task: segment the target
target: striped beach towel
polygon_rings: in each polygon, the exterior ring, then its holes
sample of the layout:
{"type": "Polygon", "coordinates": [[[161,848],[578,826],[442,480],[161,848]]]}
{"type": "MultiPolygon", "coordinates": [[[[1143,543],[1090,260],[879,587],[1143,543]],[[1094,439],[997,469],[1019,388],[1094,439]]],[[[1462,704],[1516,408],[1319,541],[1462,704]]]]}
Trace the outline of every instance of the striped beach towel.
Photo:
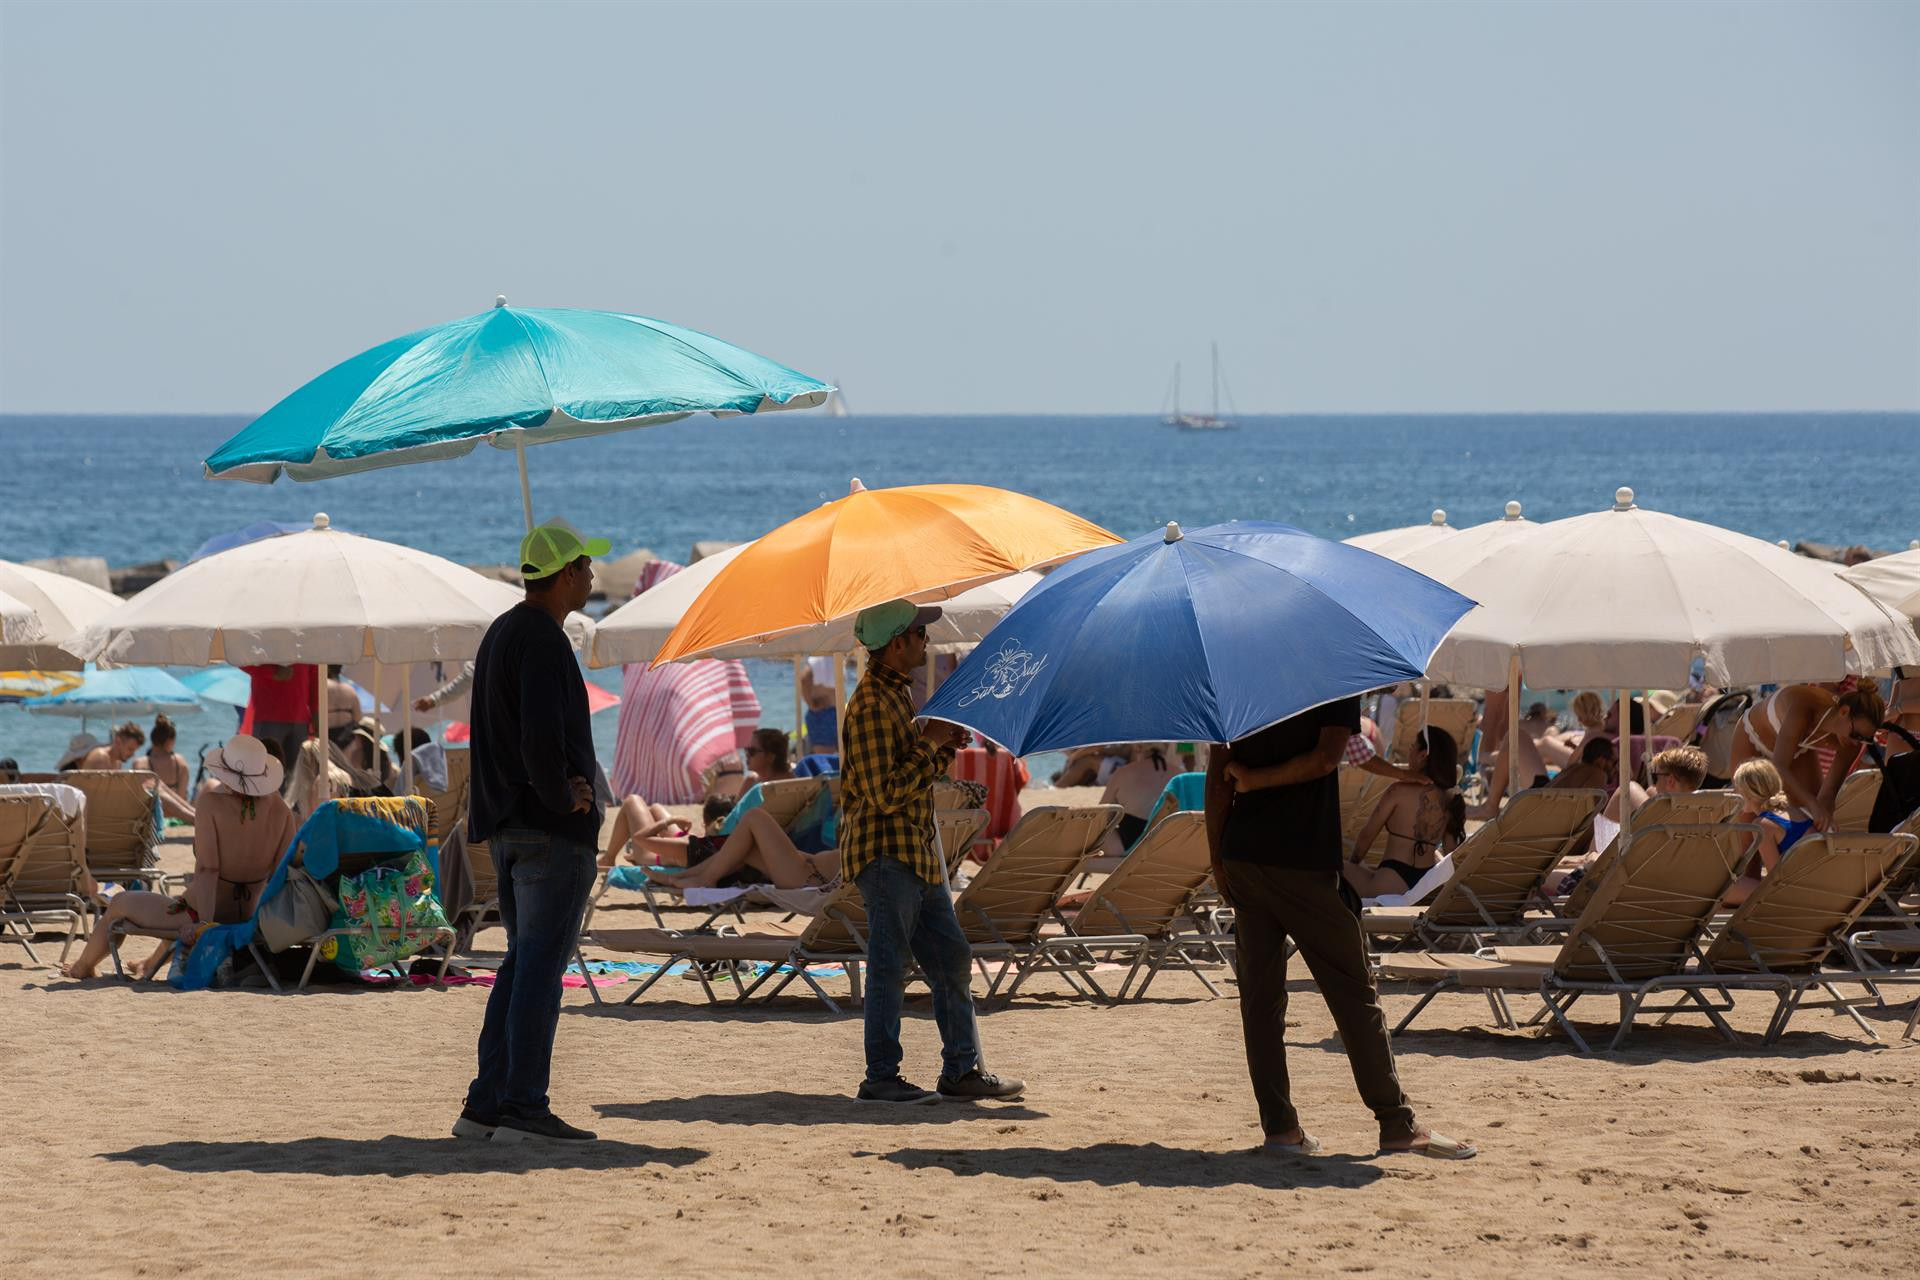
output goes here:
{"type": "MultiPolygon", "coordinates": [[[[702,774],[720,758],[745,746],[760,718],[761,708],[741,662],[712,660],[649,668],[643,663],[626,664],[616,740],[614,784],[621,795],[638,794],[653,803],[678,804],[699,802],[706,795],[702,774]]],[[[658,559],[644,566],[635,588],[636,596],[684,567],[658,559]]]]}

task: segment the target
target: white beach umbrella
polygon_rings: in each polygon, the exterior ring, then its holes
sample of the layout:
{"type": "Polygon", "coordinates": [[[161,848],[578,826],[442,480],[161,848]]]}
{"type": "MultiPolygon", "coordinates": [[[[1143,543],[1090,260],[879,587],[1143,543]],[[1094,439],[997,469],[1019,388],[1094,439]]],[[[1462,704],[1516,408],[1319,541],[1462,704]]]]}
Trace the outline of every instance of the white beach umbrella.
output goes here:
{"type": "MultiPolygon", "coordinates": [[[[691,605],[719,573],[750,544],[744,544],[703,559],[639,595],[601,619],[594,629],[589,665],[598,669],[633,662],[650,662],[691,605]]],[[[976,643],[1042,576],[1030,570],[977,586],[941,603],[943,617],[929,627],[929,653],[952,652],[976,643]]],[[[852,616],[786,633],[761,642],[744,641],[707,650],[685,660],[744,658],[777,659],[850,653],[856,648],[852,616]]]]}
{"type": "Polygon", "coordinates": [[[1481,602],[1442,642],[1428,671],[1431,676],[1487,689],[1507,681],[1510,659],[1518,656],[1523,680],[1535,688],[1671,688],[1686,685],[1694,658],[1704,658],[1707,680],[1722,685],[1834,679],[1920,660],[1920,644],[1909,625],[1836,577],[1831,568],[1750,536],[1634,506],[1632,490],[1622,488],[1611,509],[1551,522],[1524,536],[1492,541],[1476,563],[1446,567],[1440,580],[1481,602]]]}
{"type": "Polygon", "coordinates": [[[24,646],[41,638],[45,632],[35,611],[25,603],[0,590],[0,643],[9,646],[24,646]]]}
{"type": "Polygon", "coordinates": [[[1432,512],[1429,523],[1383,530],[1354,536],[1343,540],[1346,544],[1368,550],[1395,560],[1412,551],[1450,539],[1460,531],[1448,526],[1446,510],[1437,509],[1432,512]]]}
{"type": "Polygon", "coordinates": [[[17,636],[13,627],[0,624],[0,667],[51,670],[78,670],[84,665],[80,657],[65,646],[68,641],[122,603],[118,596],[66,575],[20,563],[0,561],[0,594],[31,611],[37,622],[37,634],[17,636]]]}
{"type": "MultiPolygon", "coordinates": [[[[1530,534],[1493,542],[1476,564],[1454,567],[1447,584],[1481,602],[1441,643],[1428,670],[1431,677],[1486,688],[1523,682],[1536,688],[1610,688],[1618,691],[1623,734],[1629,725],[1627,701],[1630,690],[1683,687],[1696,658],[1704,660],[1706,679],[1724,685],[1835,679],[1920,660],[1920,642],[1911,626],[1838,578],[1830,567],[1747,535],[1635,506],[1631,489],[1621,488],[1611,509],[1550,522],[1530,534]]],[[[1622,783],[1628,775],[1632,751],[1620,751],[1622,783]]]]}
{"type": "MultiPolygon", "coordinates": [[[[349,663],[368,658],[385,665],[472,658],[492,621],[521,598],[519,591],[449,560],[408,547],[334,530],[323,512],[308,530],[246,543],[183,566],[123,604],[83,632],[73,644],[79,654],[104,666],[163,665],[349,663]]],[[[572,628],[577,645],[589,638],[584,620],[572,628]]],[[[323,664],[317,702],[325,705],[323,664]]]]}
{"type": "Polygon", "coordinates": [[[1865,592],[1890,610],[1910,618],[1920,619],[1920,548],[1871,560],[1841,571],[1839,576],[1865,592]]]}

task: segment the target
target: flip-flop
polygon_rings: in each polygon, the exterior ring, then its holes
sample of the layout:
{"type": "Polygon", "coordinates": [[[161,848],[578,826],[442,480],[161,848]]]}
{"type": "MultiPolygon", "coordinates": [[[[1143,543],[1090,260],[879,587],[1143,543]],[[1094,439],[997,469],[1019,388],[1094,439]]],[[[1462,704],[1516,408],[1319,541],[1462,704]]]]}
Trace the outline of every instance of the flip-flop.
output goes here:
{"type": "Polygon", "coordinates": [[[1430,1133],[1424,1145],[1412,1147],[1398,1148],[1380,1147],[1378,1155],[1412,1154],[1436,1159],[1453,1160],[1471,1159],[1479,1153],[1473,1144],[1453,1139],[1437,1133],[1430,1133]]]}
{"type": "Polygon", "coordinates": [[[1323,1143],[1312,1135],[1303,1131],[1302,1140],[1296,1143],[1279,1143],[1265,1142],[1255,1150],[1262,1154],[1276,1154],[1311,1157],[1321,1155],[1325,1149],[1323,1143]]]}

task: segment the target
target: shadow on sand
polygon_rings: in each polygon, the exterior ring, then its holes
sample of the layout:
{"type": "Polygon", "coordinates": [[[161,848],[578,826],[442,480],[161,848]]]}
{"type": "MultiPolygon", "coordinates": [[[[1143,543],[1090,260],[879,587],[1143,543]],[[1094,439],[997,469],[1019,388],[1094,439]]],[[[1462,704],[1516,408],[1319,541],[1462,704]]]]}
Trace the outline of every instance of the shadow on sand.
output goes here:
{"type": "Polygon", "coordinates": [[[738,1125],[919,1125],[979,1121],[1025,1121],[1046,1119],[1048,1114],[1017,1103],[942,1102],[934,1105],[878,1105],[857,1103],[849,1093],[806,1094],[783,1091],[768,1091],[755,1093],[725,1094],[596,1105],[597,1114],[610,1119],[712,1123],[738,1125]]]}
{"type": "MultiPolygon", "coordinates": [[[[1101,1143],[1069,1148],[1021,1147],[986,1149],[951,1149],[912,1147],[879,1154],[879,1158],[908,1169],[942,1169],[960,1176],[992,1175],[1104,1186],[1134,1185],[1158,1188],[1217,1188],[1247,1186],[1276,1190],[1303,1188],[1361,1188],[1386,1177],[1421,1177],[1410,1170],[1383,1167],[1375,1158],[1336,1153],[1314,1158],[1266,1155],[1250,1149],[1231,1152],[1198,1151],[1149,1143],[1101,1143]]],[[[1414,1158],[1401,1157],[1402,1165],[1414,1158]]]]}
{"type": "Polygon", "coordinates": [[[698,1148],[653,1146],[608,1140],[573,1144],[528,1142],[510,1145],[482,1141],[390,1135],[376,1139],[312,1137],[281,1141],[175,1141],[100,1153],[99,1158],[188,1172],[233,1172],[402,1177],[499,1171],[518,1172],[542,1169],[631,1169],[651,1166],[684,1167],[705,1158],[709,1153],[698,1148]]]}

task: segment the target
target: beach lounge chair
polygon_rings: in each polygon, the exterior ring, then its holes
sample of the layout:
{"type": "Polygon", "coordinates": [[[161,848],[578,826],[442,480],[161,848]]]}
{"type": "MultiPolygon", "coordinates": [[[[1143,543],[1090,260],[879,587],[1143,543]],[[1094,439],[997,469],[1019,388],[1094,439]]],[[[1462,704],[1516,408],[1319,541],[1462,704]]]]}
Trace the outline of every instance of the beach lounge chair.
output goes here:
{"type": "Polygon", "coordinates": [[[1836,795],[1832,811],[1834,831],[1838,833],[1867,832],[1884,774],[1879,770],[1870,768],[1853,771],[1844,779],[1836,795]]]}
{"type": "MultiPolygon", "coordinates": [[[[1724,791],[1695,791],[1695,792],[1654,795],[1633,814],[1630,830],[1645,826],[1713,824],[1726,821],[1740,811],[1741,801],[1735,793],[1724,791]]],[[[1617,862],[1622,847],[1618,834],[1589,865],[1581,880],[1568,895],[1560,910],[1569,922],[1582,913],[1606,874],[1617,862]]]]}
{"type": "Polygon", "coordinates": [[[1110,874],[1123,863],[1125,856],[1141,845],[1157,824],[1170,815],[1187,811],[1203,811],[1205,806],[1205,771],[1190,771],[1177,774],[1170,778],[1149,812],[1146,823],[1139,835],[1121,856],[1093,856],[1084,863],[1081,871],[1082,883],[1093,874],[1110,874]]]}
{"type": "Polygon", "coordinates": [[[62,773],[25,775],[22,780],[58,783],[76,788],[85,797],[84,836],[86,867],[100,883],[131,882],[142,888],[159,890],[168,877],[156,867],[162,823],[157,796],[158,779],[151,772],[114,770],[73,770],[62,773]]]}
{"type": "Polygon", "coordinates": [[[1429,946],[1451,943],[1478,947],[1487,938],[1517,940],[1531,932],[1541,914],[1554,915],[1554,908],[1543,892],[1544,878],[1586,840],[1605,794],[1598,789],[1541,788],[1521,792],[1453,851],[1453,873],[1426,907],[1377,907],[1362,912],[1362,926],[1370,936],[1414,936],[1429,946]]]}
{"type": "Polygon", "coordinates": [[[462,748],[445,750],[447,785],[445,791],[435,788],[416,773],[415,794],[428,801],[432,807],[432,826],[429,832],[429,843],[436,848],[445,849],[449,847],[449,839],[454,830],[467,821],[470,786],[470,750],[462,748]]]}
{"type": "Polygon", "coordinates": [[[1387,758],[1394,763],[1405,764],[1409,760],[1418,735],[1424,725],[1444,730],[1453,738],[1462,757],[1468,753],[1478,719],[1477,703],[1470,699],[1442,698],[1427,699],[1423,721],[1422,699],[1414,697],[1400,702],[1387,758]]]}
{"type": "Polygon", "coordinates": [[[1210,882],[1211,868],[1203,813],[1185,810],[1169,816],[1147,832],[1115,871],[1094,891],[1063,933],[1043,937],[1008,993],[1009,999],[1032,972],[1059,972],[1071,985],[1082,980],[1099,998],[1109,998],[1090,973],[1097,964],[1117,958],[1131,966],[1112,999],[1143,998],[1153,978],[1168,968],[1191,971],[1214,997],[1221,994],[1201,969],[1203,963],[1229,964],[1230,937],[1199,928],[1192,906],[1193,898],[1210,882]],[[1193,928],[1181,929],[1182,921],[1195,923],[1193,928]]]}
{"type": "MultiPolygon", "coordinates": [[[[710,969],[725,968],[733,980],[736,999],[744,1003],[778,975],[779,979],[763,997],[770,1001],[796,979],[802,980],[833,1013],[842,1011],[812,970],[824,966],[845,967],[854,1001],[860,998],[860,966],[865,954],[865,908],[856,884],[843,879],[821,904],[819,912],[799,935],[770,931],[736,934],[658,929],[620,930],[595,929],[590,936],[594,945],[612,951],[658,958],[661,967],[633,990],[622,1003],[631,1004],[680,963],[690,963],[710,1004],[719,1001],[708,975],[710,969]],[[754,970],[763,964],[768,967],[754,976],[754,970]]],[[[947,855],[949,873],[990,819],[985,809],[936,812],[936,838],[947,855]]],[[[587,987],[595,1004],[604,1003],[591,981],[587,987]]],[[[576,956],[585,971],[583,950],[576,956]]]]}
{"type": "MultiPolygon", "coordinates": [[[[1506,993],[1533,993],[1583,1054],[1591,1049],[1567,1016],[1574,1003],[1587,994],[1615,995],[1620,1001],[1620,1023],[1610,1047],[1619,1048],[1651,992],[1674,984],[1697,953],[1703,930],[1750,855],[1759,831],[1753,826],[1722,824],[1634,828],[1623,854],[1561,946],[1496,946],[1471,955],[1427,953],[1382,955],[1377,968],[1381,977],[1429,987],[1394,1029],[1398,1035],[1442,992],[1474,990],[1484,992],[1499,1024],[1515,1026],[1504,999],[1506,993]]],[[[1684,987],[1686,1001],[1700,1008],[1729,1040],[1735,1035],[1699,987],[1716,985],[1711,977],[1684,987]]]]}
{"type": "Polygon", "coordinates": [[[1010,972],[1023,972],[1038,943],[1042,926],[1059,921],[1056,905],[1084,862],[1100,847],[1123,813],[1117,804],[1078,807],[1046,806],[1027,811],[954,901],[955,913],[987,983],[990,998],[1010,972]],[[989,975],[987,960],[999,960],[998,971],[989,975]]]}
{"type": "MultiPolygon", "coordinates": [[[[1341,834],[1343,853],[1350,855],[1360,832],[1375,810],[1381,797],[1394,783],[1393,779],[1375,774],[1357,767],[1343,765],[1337,771],[1339,791],[1341,834]]],[[[1384,828],[1376,837],[1364,860],[1373,863],[1383,856],[1387,845],[1387,836],[1384,828]]]]}
{"type": "Polygon", "coordinates": [[[1700,721],[1704,706],[1696,703],[1677,703],[1661,714],[1651,727],[1650,733],[1656,737],[1670,737],[1683,743],[1691,741],[1700,721]]]}
{"type": "Polygon", "coordinates": [[[31,942],[40,924],[57,920],[68,924],[67,942],[62,949],[62,960],[75,935],[84,933],[86,907],[78,895],[78,859],[81,855],[73,823],[64,820],[54,799],[44,795],[0,796],[0,930],[21,942],[34,965],[42,963],[31,942]]]}
{"type": "MultiPolygon", "coordinates": [[[[1823,968],[1835,950],[1848,954],[1844,939],[1862,913],[1876,900],[1891,873],[1912,858],[1920,842],[1914,835],[1812,834],[1798,842],[1721,927],[1702,958],[1702,969],[1729,987],[1756,986],[1780,990],[1780,1003],[1764,1037],[1770,1043],[1782,1034],[1812,988],[1821,988],[1834,998],[1831,1006],[1847,1014],[1870,1038],[1879,1039],[1871,1027],[1835,989],[1834,983],[1870,981],[1857,968],[1839,971],[1823,968]]],[[[1882,972],[1873,981],[1920,981],[1920,977],[1882,972]]]]}

